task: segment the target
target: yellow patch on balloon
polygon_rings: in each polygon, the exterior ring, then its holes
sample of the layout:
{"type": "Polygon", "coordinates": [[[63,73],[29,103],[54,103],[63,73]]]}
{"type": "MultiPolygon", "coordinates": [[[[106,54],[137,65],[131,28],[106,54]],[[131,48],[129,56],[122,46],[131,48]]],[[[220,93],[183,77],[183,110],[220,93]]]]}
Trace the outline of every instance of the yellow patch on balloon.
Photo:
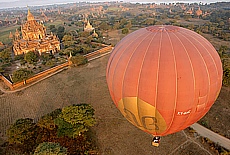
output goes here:
{"type": "Polygon", "coordinates": [[[125,118],[134,125],[141,129],[141,130],[146,131],[152,134],[156,135],[161,133],[165,131],[167,127],[166,128],[166,123],[163,117],[162,116],[155,107],[140,99],[136,97],[125,97],[118,102],[118,108],[125,118]]]}

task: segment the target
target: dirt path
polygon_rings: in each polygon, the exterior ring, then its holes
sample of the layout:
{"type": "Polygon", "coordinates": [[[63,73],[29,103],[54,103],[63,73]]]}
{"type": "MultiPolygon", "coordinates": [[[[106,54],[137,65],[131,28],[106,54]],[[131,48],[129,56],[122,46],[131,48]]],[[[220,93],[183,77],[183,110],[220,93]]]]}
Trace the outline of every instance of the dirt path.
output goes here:
{"type": "Polygon", "coordinates": [[[230,141],[229,139],[222,136],[202,126],[197,123],[194,124],[190,126],[190,127],[194,129],[194,131],[195,129],[197,133],[204,137],[206,137],[210,139],[212,141],[229,150],[230,150],[230,141]]]}

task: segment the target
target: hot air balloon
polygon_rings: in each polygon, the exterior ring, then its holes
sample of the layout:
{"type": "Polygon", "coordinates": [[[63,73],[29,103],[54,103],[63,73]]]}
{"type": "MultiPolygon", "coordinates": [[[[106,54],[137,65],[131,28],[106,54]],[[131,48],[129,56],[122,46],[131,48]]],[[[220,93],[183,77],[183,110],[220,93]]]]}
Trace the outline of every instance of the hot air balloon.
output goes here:
{"type": "Polygon", "coordinates": [[[208,112],[216,99],[220,91],[222,83],[222,64],[217,52],[210,42],[200,35],[190,30],[176,26],[165,25],[161,26],[151,26],[146,28],[142,28],[126,36],[116,45],[111,54],[107,65],[106,78],[111,97],[116,106],[127,120],[140,129],[148,133],[158,137],[174,133],[184,129],[196,122],[208,112]]]}

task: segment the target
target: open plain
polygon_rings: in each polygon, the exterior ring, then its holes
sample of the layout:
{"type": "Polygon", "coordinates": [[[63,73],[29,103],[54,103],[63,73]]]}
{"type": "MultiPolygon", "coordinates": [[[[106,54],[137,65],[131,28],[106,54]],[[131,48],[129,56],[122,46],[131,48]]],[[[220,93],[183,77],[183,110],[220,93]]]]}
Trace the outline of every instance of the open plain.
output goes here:
{"type": "Polygon", "coordinates": [[[171,154],[172,155],[186,154],[193,155],[213,155],[218,153],[213,149],[211,149],[207,144],[203,143],[197,134],[189,132],[188,129],[162,138],[161,144],[158,148],[150,145],[151,143],[152,137],[138,129],[131,124],[122,116],[113,103],[110,97],[106,82],[105,71],[106,73],[106,66],[109,55],[92,61],[86,65],[76,68],[70,68],[60,73],[23,90],[11,93],[3,93],[0,97],[0,127],[1,141],[5,140],[6,132],[7,128],[19,118],[32,118],[36,121],[43,115],[52,111],[55,109],[74,104],[81,103],[88,103],[94,106],[97,123],[92,129],[96,136],[95,137],[99,150],[100,154],[105,155],[151,155],[156,154],[167,155],[171,154]]]}

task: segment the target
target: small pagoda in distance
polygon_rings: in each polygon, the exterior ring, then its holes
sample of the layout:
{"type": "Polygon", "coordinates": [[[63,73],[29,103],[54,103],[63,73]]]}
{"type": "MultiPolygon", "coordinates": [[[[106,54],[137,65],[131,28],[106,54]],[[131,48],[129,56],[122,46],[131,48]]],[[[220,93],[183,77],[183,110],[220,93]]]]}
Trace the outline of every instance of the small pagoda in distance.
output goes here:
{"type": "Polygon", "coordinates": [[[90,32],[94,30],[94,29],[90,23],[88,19],[87,22],[87,23],[84,28],[84,31],[90,32]]]}

